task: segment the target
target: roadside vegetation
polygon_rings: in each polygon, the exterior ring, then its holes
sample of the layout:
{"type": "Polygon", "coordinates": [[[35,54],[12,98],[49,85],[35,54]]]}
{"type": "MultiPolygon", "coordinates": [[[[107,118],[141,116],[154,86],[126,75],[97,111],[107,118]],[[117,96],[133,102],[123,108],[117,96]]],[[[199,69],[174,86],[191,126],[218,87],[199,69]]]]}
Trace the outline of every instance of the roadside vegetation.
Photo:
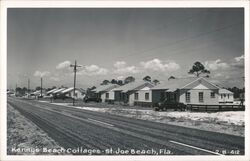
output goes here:
{"type": "MultiPolygon", "coordinates": [[[[7,154],[10,155],[33,155],[44,154],[48,154],[48,153],[32,151],[32,152],[28,151],[28,149],[32,149],[39,148],[39,149],[46,148],[62,148],[53,140],[42,130],[33,123],[20,114],[17,110],[15,110],[12,106],[8,105],[7,108],[7,154]],[[27,152],[19,152],[12,149],[18,149],[18,148],[27,150],[27,152]]],[[[55,154],[57,153],[52,153],[55,154]]]]}

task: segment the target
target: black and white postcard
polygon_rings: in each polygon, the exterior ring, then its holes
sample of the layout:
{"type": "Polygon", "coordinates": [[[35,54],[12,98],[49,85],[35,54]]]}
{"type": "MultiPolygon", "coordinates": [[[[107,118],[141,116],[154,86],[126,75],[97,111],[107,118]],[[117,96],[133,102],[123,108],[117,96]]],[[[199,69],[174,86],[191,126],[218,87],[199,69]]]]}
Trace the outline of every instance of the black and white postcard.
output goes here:
{"type": "Polygon", "coordinates": [[[154,1],[47,1],[1,1],[1,149],[1,160],[129,160],[235,160],[244,161],[249,160],[249,1],[154,1]]]}

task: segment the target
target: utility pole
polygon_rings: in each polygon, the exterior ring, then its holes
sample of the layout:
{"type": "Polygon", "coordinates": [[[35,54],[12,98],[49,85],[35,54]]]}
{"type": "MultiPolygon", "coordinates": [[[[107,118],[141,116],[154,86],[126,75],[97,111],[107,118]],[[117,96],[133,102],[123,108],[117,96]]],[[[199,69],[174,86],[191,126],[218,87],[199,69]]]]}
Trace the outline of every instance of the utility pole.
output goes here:
{"type": "Polygon", "coordinates": [[[77,61],[75,59],[75,63],[73,66],[71,63],[70,67],[73,67],[74,75],[74,82],[73,95],[73,106],[75,106],[75,89],[76,81],[76,77],[77,67],[83,67],[81,65],[77,65],[77,61]]]}
{"type": "Polygon", "coordinates": [[[41,99],[42,97],[42,76],[41,78],[41,99]]]}
{"type": "Polygon", "coordinates": [[[243,81],[242,94],[241,92],[240,94],[240,104],[243,109],[244,107],[245,95],[245,91],[243,91],[243,89],[246,90],[244,89],[245,87],[245,76],[242,77],[243,81]]]}
{"type": "Polygon", "coordinates": [[[29,96],[30,92],[30,79],[28,77],[28,98],[30,98],[30,94],[29,96]]]}

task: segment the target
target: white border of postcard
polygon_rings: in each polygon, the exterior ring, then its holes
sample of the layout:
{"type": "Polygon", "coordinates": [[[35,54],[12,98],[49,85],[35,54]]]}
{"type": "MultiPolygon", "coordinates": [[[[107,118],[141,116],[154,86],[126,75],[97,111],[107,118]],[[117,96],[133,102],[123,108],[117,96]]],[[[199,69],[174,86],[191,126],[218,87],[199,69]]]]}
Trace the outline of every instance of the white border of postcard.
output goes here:
{"type": "Polygon", "coordinates": [[[229,161],[227,160],[236,161],[250,161],[249,151],[250,151],[249,145],[250,127],[249,128],[250,117],[245,117],[245,156],[47,156],[43,155],[39,156],[20,156],[6,155],[7,139],[6,117],[7,111],[6,105],[7,97],[6,99],[7,75],[7,8],[54,8],[126,8],[174,8],[195,8],[202,7],[206,8],[229,7],[244,7],[245,15],[245,77],[245,83],[246,95],[245,99],[246,107],[245,116],[250,116],[249,101],[249,86],[250,88],[249,79],[249,68],[250,70],[249,61],[249,8],[250,2],[247,0],[245,0],[213,1],[215,0],[207,1],[160,1],[88,1],[16,1],[8,0],[10,1],[1,1],[1,7],[0,11],[1,17],[1,47],[0,60],[1,64],[0,71],[1,76],[0,77],[1,90],[0,103],[1,103],[0,114],[1,131],[0,136],[1,141],[0,150],[0,160],[21,160],[25,161],[34,160],[81,160],[114,160],[112,161],[121,160],[129,160],[138,161],[153,160],[151,161],[160,160],[175,160],[180,161],[184,160],[201,161],[199,160],[214,161],[216,160],[221,161],[229,161]]]}

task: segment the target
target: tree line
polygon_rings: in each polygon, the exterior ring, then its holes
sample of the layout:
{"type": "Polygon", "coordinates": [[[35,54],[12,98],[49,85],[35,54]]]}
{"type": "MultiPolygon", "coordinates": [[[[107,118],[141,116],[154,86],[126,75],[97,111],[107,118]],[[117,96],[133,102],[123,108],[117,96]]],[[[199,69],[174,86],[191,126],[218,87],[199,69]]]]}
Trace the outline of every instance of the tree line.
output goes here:
{"type": "MultiPolygon", "coordinates": [[[[197,63],[196,61],[188,72],[188,74],[194,75],[195,77],[206,76],[204,77],[209,77],[210,71],[207,69],[205,67],[201,62],[197,61],[197,63]]],[[[124,79],[124,80],[113,79],[109,80],[106,79],[101,82],[100,85],[106,85],[111,84],[124,85],[135,81],[135,77],[131,76],[129,76],[124,79]]],[[[234,98],[239,98],[241,93],[244,93],[245,89],[245,88],[242,89],[235,87],[231,88],[226,88],[230,91],[234,93],[234,98]]],[[[149,82],[150,82],[155,85],[159,84],[161,82],[157,79],[152,79],[152,77],[148,75],[144,77],[143,78],[142,80],[149,82]]],[[[15,91],[21,95],[23,95],[28,92],[31,92],[31,90],[29,90],[25,87],[21,88],[22,87],[17,87],[15,91]]],[[[96,88],[96,86],[91,86],[93,87],[87,88],[87,91],[90,91],[96,88]]],[[[177,78],[174,76],[170,76],[168,79],[168,80],[175,79],[177,78]]],[[[50,88],[45,89],[48,91],[57,87],[54,86],[50,88]]],[[[37,89],[35,90],[39,90],[42,88],[39,86],[35,88],[37,89]]]]}

